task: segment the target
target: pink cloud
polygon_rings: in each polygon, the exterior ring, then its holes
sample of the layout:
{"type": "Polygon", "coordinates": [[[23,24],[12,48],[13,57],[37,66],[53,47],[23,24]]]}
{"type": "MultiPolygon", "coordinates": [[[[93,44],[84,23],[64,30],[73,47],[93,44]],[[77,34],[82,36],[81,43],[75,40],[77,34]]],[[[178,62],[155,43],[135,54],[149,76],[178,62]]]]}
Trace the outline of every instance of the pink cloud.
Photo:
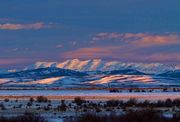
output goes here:
{"type": "Polygon", "coordinates": [[[158,35],[146,34],[141,33],[137,34],[125,34],[124,39],[133,39],[129,41],[129,43],[134,44],[140,46],[146,47],[147,46],[165,45],[174,44],[180,44],[180,36],[178,35],[173,34],[163,35],[158,35]]]}
{"type": "Polygon", "coordinates": [[[122,47],[118,46],[110,46],[108,47],[96,47],[82,48],[72,51],[67,52],[63,54],[63,57],[66,58],[97,58],[108,57],[113,55],[114,50],[116,50],[122,47]]]}
{"type": "Polygon", "coordinates": [[[177,52],[177,50],[173,50],[176,52],[171,51],[171,52],[166,51],[166,45],[171,46],[173,47],[177,45],[180,45],[180,35],[171,33],[162,34],[158,34],[138,33],[123,33],[125,34],[117,33],[98,33],[90,42],[96,47],[89,47],[81,48],[74,50],[66,52],[61,56],[64,58],[72,58],[91,59],[96,58],[115,59],[124,61],[143,62],[152,62],[150,61],[157,62],[179,62],[180,60],[180,53],[177,52]],[[162,49],[158,52],[154,52],[156,51],[151,49],[153,48],[156,49],[160,47],[162,49]],[[159,47],[154,47],[157,46],[159,47]]]}
{"type": "Polygon", "coordinates": [[[155,53],[148,56],[145,58],[148,60],[160,62],[165,62],[163,61],[170,62],[177,62],[178,61],[179,63],[180,59],[180,53],[178,52],[174,52],[170,53],[166,52],[167,53],[155,53]]]}
{"type": "Polygon", "coordinates": [[[64,53],[62,57],[65,58],[77,58],[86,59],[103,58],[109,58],[118,59],[118,60],[120,59],[131,58],[135,56],[135,52],[132,53],[130,52],[131,50],[124,48],[126,47],[120,46],[103,46],[99,47],[95,47],[79,48],[79,49],[67,52],[64,53]]]}
{"type": "Polygon", "coordinates": [[[139,33],[125,33],[123,34],[119,33],[114,32],[110,33],[99,33],[94,36],[90,42],[93,43],[91,42],[95,43],[97,41],[111,41],[118,40],[122,43],[133,46],[142,47],[154,46],[161,45],[178,44],[180,44],[180,35],[176,34],[160,34],[162,35],[155,34],[139,33]]]}
{"type": "Polygon", "coordinates": [[[157,52],[147,53],[143,53],[143,50],[139,51],[138,51],[134,48],[130,48],[122,46],[103,46],[99,47],[96,47],[80,48],[76,50],[72,51],[66,52],[63,54],[62,58],[73,58],[90,59],[98,58],[113,59],[125,61],[142,62],[179,62],[180,60],[180,53],[176,52],[169,53],[167,52],[157,52]]]}
{"type": "Polygon", "coordinates": [[[47,25],[42,22],[36,22],[38,23],[24,24],[14,24],[10,23],[0,24],[0,30],[14,30],[29,29],[35,29],[36,30],[44,28],[50,27],[50,25],[47,25]]]}

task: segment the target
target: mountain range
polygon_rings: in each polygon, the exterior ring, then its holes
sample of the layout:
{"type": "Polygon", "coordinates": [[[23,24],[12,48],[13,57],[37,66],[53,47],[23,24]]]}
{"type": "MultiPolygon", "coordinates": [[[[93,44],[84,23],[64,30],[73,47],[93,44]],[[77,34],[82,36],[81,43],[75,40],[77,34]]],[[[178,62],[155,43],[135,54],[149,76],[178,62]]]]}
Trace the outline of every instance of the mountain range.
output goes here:
{"type": "Polygon", "coordinates": [[[116,61],[105,61],[100,59],[86,60],[73,59],[71,60],[67,60],[63,62],[37,62],[34,64],[28,66],[23,70],[36,69],[41,68],[54,67],[58,68],[74,70],[79,71],[111,71],[116,70],[131,69],[139,71],[144,73],[153,74],[158,74],[163,73],[169,71],[177,70],[180,69],[180,65],[172,65],[157,63],[127,63],[116,61]]]}
{"type": "Polygon", "coordinates": [[[6,72],[0,73],[0,86],[7,87],[7,86],[16,87],[74,87],[91,87],[93,86],[106,87],[110,85],[113,87],[156,87],[169,86],[173,86],[180,87],[180,71],[177,65],[171,65],[156,63],[126,63],[115,61],[104,61],[99,59],[89,60],[84,60],[82,61],[78,59],[72,59],[74,60],[69,60],[62,62],[37,62],[24,68],[20,70],[9,70],[6,72]]]}

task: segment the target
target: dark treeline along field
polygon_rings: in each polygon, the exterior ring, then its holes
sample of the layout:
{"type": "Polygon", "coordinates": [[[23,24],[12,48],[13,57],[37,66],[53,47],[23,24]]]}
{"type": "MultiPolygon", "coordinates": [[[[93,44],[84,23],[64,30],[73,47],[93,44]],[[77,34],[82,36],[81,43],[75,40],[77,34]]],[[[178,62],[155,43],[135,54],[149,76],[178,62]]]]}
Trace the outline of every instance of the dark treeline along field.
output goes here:
{"type": "MultiPolygon", "coordinates": [[[[68,118],[64,119],[64,122],[180,122],[180,116],[174,116],[171,118],[166,118],[161,115],[161,114],[156,111],[148,109],[144,110],[134,111],[131,111],[125,114],[119,115],[114,114],[106,115],[99,115],[92,113],[87,113],[80,116],[77,116],[72,118],[68,118]]],[[[11,118],[8,118],[0,117],[0,122],[49,122],[44,118],[42,117],[37,114],[27,113],[24,114],[24,115],[11,118]]]]}
{"type": "Polygon", "coordinates": [[[28,113],[24,113],[24,115],[13,117],[9,118],[1,116],[0,117],[0,122],[49,122],[43,117],[42,117],[38,114],[28,113]]]}
{"type": "Polygon", "coordinates": [[[166,118],[161,115],[161,114],[156,111],[147,109],[148,110],[132,111],[131,111],[125,114],[121,115],[112,114],[108,115],[99,115],[91,113],[87,113],[78,117],[65,119],[64,122],[180,122],[180,116],[173,116],[173,118],[166,118]]]}

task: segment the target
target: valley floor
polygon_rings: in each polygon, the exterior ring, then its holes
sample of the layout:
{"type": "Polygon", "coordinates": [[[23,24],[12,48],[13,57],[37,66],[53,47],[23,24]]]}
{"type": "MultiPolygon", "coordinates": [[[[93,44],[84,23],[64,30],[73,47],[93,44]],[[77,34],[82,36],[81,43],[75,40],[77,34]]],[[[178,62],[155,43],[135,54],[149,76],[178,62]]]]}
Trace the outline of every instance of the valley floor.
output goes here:
{"type": "Polygon", "coordinates": [[[1,100],[6,98],[11,99],[28,99],[32,97],[42,96],[46,96],[48,99],[55,100],[71,100],[77,97],[80,97],[87,100],[107,100],[111,99],[118,100],[125,100],[133,98],[141,100],[164,100],[169,98],[172,99],[180,98],[180,92],[166,91],[159,91],[157,90],[149,92],[149,91],[138,92],[125,90],[120,92],[111,92],[107,90],[0,90],[0,98],[1,100]]]}
{"type": "MultiPolygon", "coordinates": [[[[151,96],[149,100],[144,100],[134,99],[134,97],[130,99],[124,100],[118,99],[120,100],[102,100],[98,99],[94,100],[84,100],[84,99],[80,97],[76,97],[72,100],[65,100],[61,99],[55,100],[49,99],[50,97],[48,93],[45,97],[39,96],[35,98],[37,94],[33,95],[33,93],[30,99],[25,99],[23,100],[19,98],[23,96],[20,96],[16,99],[9,99],[12,97],[7,98],[1,97],[0,104],[0,115],[8,118],[25,115],[23,114],[26,113],[35,113],[35,115],[39,115],[45,118],[50,122],[72,122],[71,120],[69,121],[63,121],[65,120],[73,118],[77,118],[82,115],[88,113],[92,113],[98,115],[123,115],[130,112],[134,111],[136,112],[137,111],[140,115],[142,111],[143,110],[147,111],[151,110],[156,111],[160,114],[161,114],[166,118],[168,118],[179,117],[180,113],[180,98],[179,93],[175,94],[171,93],[168,93],[167,96],[170,97],[174,94],[177,99],[172,98],[175,100],[170,99],[162,100],[158,100],[156,96],[157,101],[153,101],[156,100],[152,97],[151,96]],[[34,97],[33,99],[32,96],[34,97]]],[[[104,95],[112,95],[116,93],[108,93],[104,91],[99,91],[98,90],[97,94],[102,95],[102,92],[103,92],[104,95]]],[[[159,99],[161,99],[161,95],[165,96],[167,94],[163,93],[153,93],[150,95],[154,94],[155,95],[160,94],[159,99]]],[[[139,94],[129,93],[120,93],[120,95],[137,95],[139,94]]],[[[41,91],[41,94],[45,95],[48,92],[45,92],[41,91]]],[[[20,91],[14,91],[13,95],[20,91]]],[[[68,91],[69,95],[73,92],[72,91],[68,91]]],[[[21,91],[22,93],[23,95],[23,92],[27,93],[28,91],[21,91]]],[[[147,93],[143,95],[147,96],[147,93]]],[[[67,91],[63,91],[66,93],[67,91]]],[[[5,93],[5,91],[2,92],[5,93]]]]}

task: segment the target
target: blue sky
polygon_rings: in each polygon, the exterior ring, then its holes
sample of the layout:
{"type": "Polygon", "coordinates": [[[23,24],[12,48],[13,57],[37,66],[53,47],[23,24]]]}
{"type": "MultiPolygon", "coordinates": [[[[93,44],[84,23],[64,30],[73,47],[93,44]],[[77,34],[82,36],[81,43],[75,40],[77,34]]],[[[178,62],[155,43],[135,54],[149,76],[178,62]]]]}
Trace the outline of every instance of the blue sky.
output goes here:
{"type": "Polygon", "coordinates": [[[107,60],[117,60],[131,62],[151,62],[174,63],[179,63],[180,59],[180,48],[179,50],[180,42],[180,1],[178,0],[30,0],[12,0],[14,1],[0,0],[0,66],[2,67],[23,66],[38,61],[60,61],[71,58],[89,59],[96,58],[101,58],[107,60]]]}

